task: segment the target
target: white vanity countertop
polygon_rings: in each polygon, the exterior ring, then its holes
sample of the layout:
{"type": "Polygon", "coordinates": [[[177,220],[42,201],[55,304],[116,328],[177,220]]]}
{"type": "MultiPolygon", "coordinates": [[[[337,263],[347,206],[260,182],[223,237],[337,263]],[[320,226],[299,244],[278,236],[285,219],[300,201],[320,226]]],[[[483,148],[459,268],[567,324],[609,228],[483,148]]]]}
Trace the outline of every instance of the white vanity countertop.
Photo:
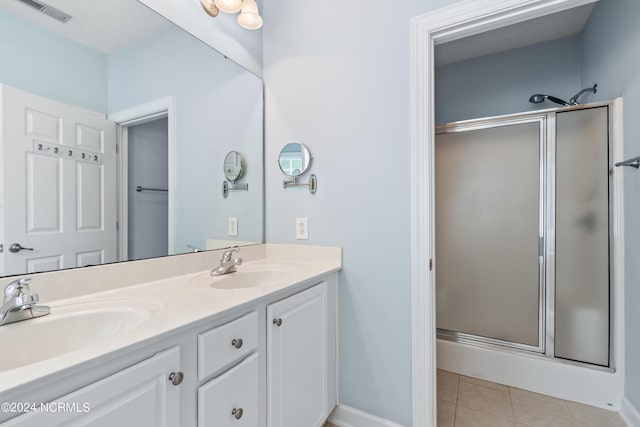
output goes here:
{"type": "MultiPolygon", "coordinates": [[[[130,331],[120,333],[74,351],[14,369],[0,371],[0,394],[35,380],[149,339],[154,338],[202,320],[210,321],[232,310],[255,304],[263,299],[276,296],[299,284],[311,282],[342,268],[342,256],[340,248],[264,244],[260,246],[262,258],[245,261],[237,271],[287,270],[285,277],[264,285],[232,289],[220,289],[209,286],[210,282],[226,276],[211,278],[208,274],[210,269],[154,281],[51,301],[41,299],[41,304],[50,305],[53,314],[67,305],[90,302],[103,302],[105,306],[125,304],[129,301],[137,301],[152,308],[153,316],[130,331]]],[[[0,327],[0,340],[3,330],[9,333],[9,328],[23,328],[25,332],[37,334],[38,320],[46,321],[47,316],[40,319],[33,319],[0,327]]],[[[20,343],[11,343],[7,348],[20,349],[20,343]]],[[[123,269],[121,274],[126,274],[127,264],[118,264],[123,269]]],[[[62,339],[70,331],[58,331],[62,339]]],[[[36,277],[40,282],[46,277],[36,277]]],[[[243,256],[243,248],[238,255],[243,256]]]]}

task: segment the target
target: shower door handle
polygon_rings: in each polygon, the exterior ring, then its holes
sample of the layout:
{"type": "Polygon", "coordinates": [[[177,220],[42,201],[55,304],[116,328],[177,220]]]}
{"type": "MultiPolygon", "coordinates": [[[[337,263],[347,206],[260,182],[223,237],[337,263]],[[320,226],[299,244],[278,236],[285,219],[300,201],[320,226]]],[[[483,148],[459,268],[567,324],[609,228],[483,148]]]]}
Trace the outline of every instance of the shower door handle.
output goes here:
{"type": "Polygon", "coordinates": [[[544,237],[539,237],[539,257],[544,257],[544,237]]]}

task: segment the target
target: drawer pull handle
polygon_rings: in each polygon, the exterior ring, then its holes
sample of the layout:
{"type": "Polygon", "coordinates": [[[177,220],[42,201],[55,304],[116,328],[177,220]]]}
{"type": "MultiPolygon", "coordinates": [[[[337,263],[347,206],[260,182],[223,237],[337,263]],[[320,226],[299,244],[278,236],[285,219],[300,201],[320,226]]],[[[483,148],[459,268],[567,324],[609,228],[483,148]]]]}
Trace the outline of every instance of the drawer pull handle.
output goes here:
{"type": "Polygon", "coordinates": [[[182,372],[172,372],[169,376],[168,378],[174,386],[180,385],[183,380],[184,376],[182,372]]]}
{"type": "Polygon", "coordinates": [[[279,327],[282,325],[282,319],[280,318],[275,318],[277,319],[273,319],[273,324],[279,327]]]}
{"type": "Polygon", "coordinates": [[[235,418],[237,420],[238,420],[242,417],[243,413],[243,409],[241,408],[234,408],[231,413],[235,418]]]}
{"type": "Polygon", "coordinates": [[[237,349],[240,349],[243,345],[243,340],[240,338],[236,339],[233,339],[231,343],[231,345],[237,349]]]}

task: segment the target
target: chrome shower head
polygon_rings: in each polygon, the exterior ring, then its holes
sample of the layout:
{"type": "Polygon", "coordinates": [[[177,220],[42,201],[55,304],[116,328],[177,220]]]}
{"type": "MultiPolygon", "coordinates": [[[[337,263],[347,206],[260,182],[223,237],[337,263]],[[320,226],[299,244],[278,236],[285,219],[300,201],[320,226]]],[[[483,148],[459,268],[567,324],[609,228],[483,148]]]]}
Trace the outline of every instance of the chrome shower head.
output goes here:
{"type": "Polygon", "coordinates": [[[545,95],[539,94],[534,94],[529,98],[529,102],[532,103],[541,103],[545,101],[545,95]]]}
{"type": "Polygon", "coordinates": [[[538,104],[543,102],[546,100],[552,101],[552,102],[565,106],[567,106],[572,105],[567,102],[559,98],[553,96],[541,94],[534,94],[529,98],[529,102],[538,104]]]}

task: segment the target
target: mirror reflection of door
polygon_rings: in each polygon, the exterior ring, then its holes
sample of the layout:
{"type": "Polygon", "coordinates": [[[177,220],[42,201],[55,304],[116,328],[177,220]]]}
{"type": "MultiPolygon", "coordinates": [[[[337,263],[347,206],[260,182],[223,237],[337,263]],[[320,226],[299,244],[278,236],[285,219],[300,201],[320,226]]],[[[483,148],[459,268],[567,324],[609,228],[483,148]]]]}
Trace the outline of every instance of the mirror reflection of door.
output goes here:
{"type": "Polygon", "coordinates": [[[167,117],[128,127],[127,146],[128,216],[127,220],[128,234],[128,260],[135,260],[168,255],[168,122],[167,117]]]}
{"type": "Polygon", "coordinates": [[[0,133],[5,142],[1,147],[2,173],[0,180],[0,236],[5,247],[0,253],[0,275],[32,273],[98,264],[116,261],[116,205],[105,201],[114,200],[116,192],[115,124],[105,119],[103,115],[89,110],[59,102],[5,85],[0,85],[0,104],[3,117],[0,133]]]}

